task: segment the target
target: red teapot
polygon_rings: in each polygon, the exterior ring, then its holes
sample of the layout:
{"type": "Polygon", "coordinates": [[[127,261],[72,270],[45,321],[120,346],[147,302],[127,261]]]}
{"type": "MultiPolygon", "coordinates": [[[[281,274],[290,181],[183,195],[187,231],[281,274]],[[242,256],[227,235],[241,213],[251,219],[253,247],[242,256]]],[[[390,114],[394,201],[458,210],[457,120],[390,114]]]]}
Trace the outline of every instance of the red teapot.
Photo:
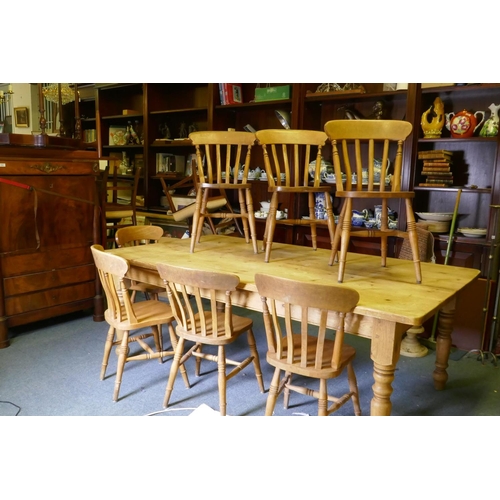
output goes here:
{"type": "Polygon", "coordinates": [[[474,114],[464,109],[464,110],[456,114],[450,113],[448,115],[450,119],[450,133],[453,138],[467,138],[472,137],[476,130],[481,126],[484,121],[485,115],[485,111],[476,111],[474,114]],[[482,114],[481,119],[478,124],[478,114],[482,114]]]}

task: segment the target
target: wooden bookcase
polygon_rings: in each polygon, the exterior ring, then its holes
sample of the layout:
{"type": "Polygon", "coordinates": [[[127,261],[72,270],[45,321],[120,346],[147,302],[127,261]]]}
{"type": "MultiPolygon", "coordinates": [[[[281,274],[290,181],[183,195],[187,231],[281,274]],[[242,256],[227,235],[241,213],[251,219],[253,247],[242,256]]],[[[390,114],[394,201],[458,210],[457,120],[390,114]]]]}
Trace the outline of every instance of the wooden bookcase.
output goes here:
{"type": "MultiPolygon", "coordinates": [[[[499,177],[496,170],[500,162],[500,151],[497,137],[489,138],[453,139],[444,128],[441,139],[424,139],[420,123],[422,114],[438,95],[443,100],[446,114],[464,109],[485,111],[489,118],[488,104],[500,102],[500,84],[422,88],[420,84],[408,84],[408,90],[384,91],[382,83],[363,84],[365,93],[315,93],[320,83],[290,83],[290,99],[254,102],[256,83],[242,83],[243,102],[239,104],[221,105],[218,83],[138,83],[132,84],[109,84],[96,86],[96,124],[98,132],[98,151],[100,157],[107,157],[110,153],[126,151],[132,160],[137,154],[142,154],[145,167],[143,192],[145,199],[145,209],[153,213],[166,212],[160,203],[163,192],[157,176],[156,157],[158,152],[187,157],[195,151],[188,139],[178,140],[182,123],[187,132],[192,128],[199,130],[243,130],[247,124],[255,129],[282,128],[274,111],[281,110],[289,113],[291,128],[321,130],[328,120],[345,118],[346,109],[368,118],[373,112],[375,103],[383,101],[384,117],[390,119],[404,119],[411,122],[415,128],[404,149],[403,189],[416,190],[415,211],[452,212],[458,188],[419,188],[421,164],[417,157],[419,149],[448,149],[456,152],[456,182],[462,186],[476,184],[480,189],[463,189],[461,197],[459,226],[488,227],[487,238],[468,238],[458,235],[454,236],[450,264],[479,268],[486,277],[488,265],[487,255],[493,233],[494,219],[489,205],[499,203],[499,177]],[[131,146],[109,145],[109,126],[124,124],[130,121],[139,126],[144,144],[131,146]],[[166,125],[169,129],[171,141],[158,141],[165,136],[166,125]],[[135,115],[123,115],[124,109],[137,110],[135,115]]],[[[290,243],[309,245],[307,231],[300,227],[287,226],[280,228],[277,238],[290,243]]],[[[301,199],[288,198],[281,206],[297,216],[305,215],[306,205],[301,199]]],[[[253,181],[254,206],[268,199],[267,182],[253,181]]],[[[378,253],[378,243],[353,238],[352,250],[370,253],[378,253]]],[[[436,236],[436,252],[439,263],[443,261],[448,242],[448,234],[441,234],[436,236]]],[[[261,149],[256,145],[252,159],[252,168],[263,167],[261,149]]],[[[328,236],[320,231],[320,244],[329,247],[328,236]]],[[[170,184],[179,182],[179,175],[167,179],[170,184]]],[[[325,159],[329,159],[330,149],[325,147],[325,159]]],[[[263,230],[264,222],[258,221],[259,233],[263,230]]],[[[397,206],[391,208],[399,213],[405,213],[397,206]]],[[[406,220],[400,219],[401,228],[405,226],[406,220]]],[[[334,198],[334,209],[339,208],[334,198]]],[[[287,85],[282,82],[270,85],[287,85]]]]}

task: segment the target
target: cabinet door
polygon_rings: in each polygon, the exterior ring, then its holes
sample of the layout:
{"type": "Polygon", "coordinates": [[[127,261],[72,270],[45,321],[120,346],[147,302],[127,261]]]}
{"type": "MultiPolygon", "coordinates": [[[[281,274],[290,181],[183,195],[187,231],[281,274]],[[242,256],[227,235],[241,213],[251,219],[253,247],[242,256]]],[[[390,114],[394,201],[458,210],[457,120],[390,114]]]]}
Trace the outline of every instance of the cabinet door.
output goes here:
{"type": "Polygon", "coordinates": [[[94,179],[89,176],[14,176],[4,176],[5,179],[24,184],[28,183],[36,189],[30,191],[18,188],[12,188],[8,185],[0,183],[0,212],[5,218],[8,214],[9,223],[3,225],[0,235],[0,249],[2,253],[35,251],[38,246],[45,249],[54,247],[58,249],[56,253],[66,248],[90,246],[93,242],[93,230],[94,206],[80,201],[78,199],[91,201],[95,200],[95,188],[94,179]]]}
{"type": "MultiPolygon", "coordinates": [[[[450,264],[474,267],[482,270],[483,274],[487,273],[487,260],[481,257],[494,234],[495,210],[489,206],[498,203],[499,181],[496,171],[499,159],[498,137],[480,137],[481,124],[470,138],[454,138],[446,126],[442,128],[440,137],[426,138],[421,126],[416,125],[419,135],[414,170],[413,187],[416,193],[414,205],[415,211],[421,213],[453,213],[460,189],[459,206],[455,229],[450,264]],[[432,174],[424,172],[424,160],[419,158],[418,152],[442,151],[450,151],[451,161],[449,165],[449,185],[445,187],[429,187],[432,174]],[[467,228],[484,229],[488,232],[484,237],[470,237],[460,231],[467,228]]],[[[444,103],[444,115],[455,114],[465,110],[482,117],[489,118],[490,114],[488,107],[493,103],[500,103],[500,85],[496,84],[472,85],[437,88],[429,88],[421,90],[420,109],[417,118],[422,119],[438,97],[444,103]]],[[[440,255],[448,239],[450,228],[436,235],[436,249],[440,255]]],[[[431,162],[426,161],[427,169],[431,168],[431,162]]],[[[425,216],[421,219],[426,223],[425,216]]]]}

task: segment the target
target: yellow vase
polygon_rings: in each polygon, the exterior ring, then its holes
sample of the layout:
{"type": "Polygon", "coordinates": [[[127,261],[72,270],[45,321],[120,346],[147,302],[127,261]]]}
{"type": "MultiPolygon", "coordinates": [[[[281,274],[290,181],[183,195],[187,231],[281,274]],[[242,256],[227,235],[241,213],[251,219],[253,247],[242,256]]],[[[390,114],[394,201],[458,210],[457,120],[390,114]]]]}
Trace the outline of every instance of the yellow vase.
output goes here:
{"type": "Polygon", "coordinates": [[[437,96],[433,103],[428,110],[427,110],[422,114],[421,123],[422,128],[425,138],[437,138],[441,137],[441,132],[445,122],[444,107],[442,100],[437,96]]]}

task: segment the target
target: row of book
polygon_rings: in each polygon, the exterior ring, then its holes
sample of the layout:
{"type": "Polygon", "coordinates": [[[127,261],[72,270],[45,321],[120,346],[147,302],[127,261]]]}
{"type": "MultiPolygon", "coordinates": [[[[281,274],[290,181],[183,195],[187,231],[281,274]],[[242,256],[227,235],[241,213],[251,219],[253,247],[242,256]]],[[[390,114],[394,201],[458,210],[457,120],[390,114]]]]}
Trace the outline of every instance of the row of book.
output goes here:
{"type": "Polygon", "coordinates": [[[419,186],[424,187],[449,187],[453,185],[453,174],[451,170],[452,162],[452,152],[445,150],[432,150],[430,151],[422,151],[418,152],[418,159],[423,161],[423,167],[421,173],[421,175],[426,178],[424,182],[419,183],[419,186]]]}
{"type": "Polygon", "coordinates": [[[242,95],[242,85],[233,83],[219,83],[220,101],[222,105],[234,104],[238,104],[243,102],[242,95]]]}

